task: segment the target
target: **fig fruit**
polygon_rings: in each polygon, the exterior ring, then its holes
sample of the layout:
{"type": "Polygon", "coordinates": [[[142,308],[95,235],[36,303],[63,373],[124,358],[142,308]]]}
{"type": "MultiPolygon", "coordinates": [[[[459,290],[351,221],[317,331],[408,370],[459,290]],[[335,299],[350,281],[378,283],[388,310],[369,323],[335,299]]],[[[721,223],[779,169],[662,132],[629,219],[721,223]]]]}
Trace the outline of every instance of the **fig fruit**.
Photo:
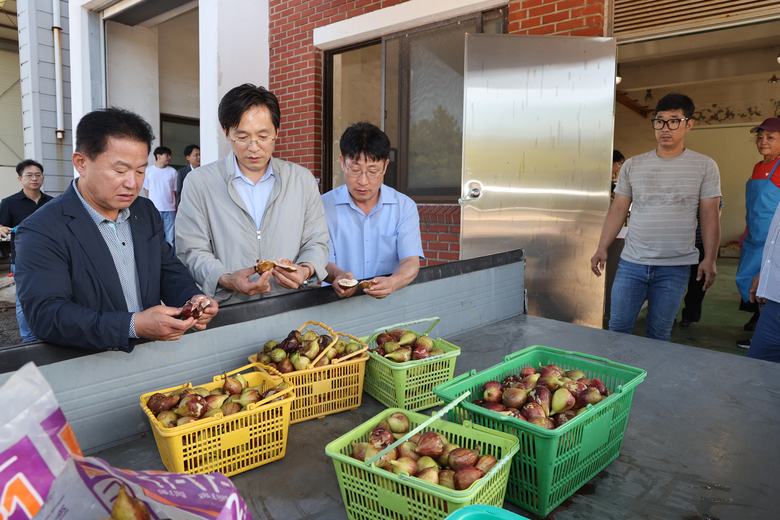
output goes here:
{"type": "Polygon", "coordinates": [[[484,476],[484,472],[472,466],[467,466],[456,471],[453,477],[455,488],[457,490],[464,490],[469,488],[477,480],[484,476]]]}
{"type": "Polygon", "coordinates": [[[557,414],[573,408],[576,403],[576,398],[565,387],[560,388],[553,394],[550,407],[550,414],[557,414]]]}
{"type": "Polygon", "coordinates": [[[392,465],[392,469],[393,473],[398,474],[404,472],[410,475],[415,475],[418,471],[418,466],[416,461],[410,458],[402,457],[395,460],[391,460],[390,463],[392,465]]]}
{"type": "Polygon", "coordinates": [[[470,466],[474,466],[479,458],[478,451],[465,448],[456,448],[449,453],[448,462],[449,467],[457,472],[459,469],[470,466]]]}
{"type": "Polygon", "coordinates": [[[150,520],[150,513],[144,503],[139,500],[128,495],[124,484],[123,483],[111,509],[111,518],[117,520],[150,520]]]}
{"type": "Polygon", "coordinates": [[[538,372],[534,367],[528,366],[530,367],[525,367],[521,369],[520,374],[519,374],[521,378],[524,378],[538,373],[538,372]]]}
{"type": "Polygon", "coordinates": [[[542,408],[546,417],[550,415],[552,393],[548,389],[542,386],[537,386],[528,393],[528,402],[537,402],[542,408]]]}
{"type": "Polygon", "coordinates": [[[434,458],[438,458],[443,453],[444,443],[440,436],[434,432],[429,431],[422,434],[417,443],[417,453],[422,456],[426,456],[434,458]]]}
{"type": "Polygon", "coordinates": [[[410,423],[408,417],[404,413],[400,412],[394,412],[387,418],[387,422],[389,426],[390,431],[394,433],[405,433],[409,431],[410,423]]]}
{"type": "Polygon", "coordinates": [[[502,403],[508,408],[515,408],[519,409],[526,401],[527,395],[528,392],[524,389],[520,388],[507,388],[502,395],[502,403]]]}
{"type": "Polygon", "coordinates": [[[420,347],[424,348],[428,351],[432,350],[434,343],[432,339],[428,336],[423,335],[418,338],[417,339],[414,344],[415,349],[420,348],[420,347]]]}
{"type": "Polygon", "coordinates": [[[449,489],[455,490],[454,483],[454,478],[455,470],[442,470],[438,473],[439,485],[449,489]]]}
{"type": "Polygon", "coordinates": [[[438,469],[429,467],[419,471],[415,476],[415,477],[427,482],[439,485],[438,469]]]}

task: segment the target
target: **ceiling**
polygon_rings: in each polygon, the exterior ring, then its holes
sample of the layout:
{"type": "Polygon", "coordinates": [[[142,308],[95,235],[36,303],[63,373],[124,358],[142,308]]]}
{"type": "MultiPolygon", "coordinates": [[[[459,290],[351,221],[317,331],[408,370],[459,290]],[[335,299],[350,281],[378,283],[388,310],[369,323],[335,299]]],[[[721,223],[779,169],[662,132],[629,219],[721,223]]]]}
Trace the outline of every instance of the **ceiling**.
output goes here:
{"type": "Polygon", "coordinates": [[[18,51],[18,35],[17,4],[16,0],[0,0],[0,49],[18,51]]]}

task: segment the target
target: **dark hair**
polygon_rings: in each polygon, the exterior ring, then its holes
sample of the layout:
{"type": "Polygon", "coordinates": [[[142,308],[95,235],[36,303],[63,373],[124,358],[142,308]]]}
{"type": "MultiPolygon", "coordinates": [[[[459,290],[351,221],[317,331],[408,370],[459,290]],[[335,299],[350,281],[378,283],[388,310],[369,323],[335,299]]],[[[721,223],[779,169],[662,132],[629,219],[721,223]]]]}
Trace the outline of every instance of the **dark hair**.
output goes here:
{"type": "Polygon", "coordinates": [[[200,150],[199,146],[194,144],[192,144],[185,147],[184,152],[183,151],[185,157],[187,157],[192,154],[193,150],[197,149],[200,150]]]}
{"type": "Polygon", "coordinates": [[[19,177],[21,177],[24,171],[27,167],[34,166],[39,168],[43,175],[44,170],[42,165],[36,161],[31,159],[27,159],[18,163],[16,166],[16,171],[19,177]]]}
{"type": "Polygon", "coordinates": [[[695,106],[691,98],[681,93],[670,93],[660,99],[655,109],[655,115],[662,111],[671,111],[681,109],[686,118],[692,118],[695,110],[695,106]]]}
{"type": "Polygon", "coordinates": [[[279,129],[281,114],[277,98],[273,93],[261,86],[245,83],[228,91],[221,100],[218,109],[218,118],[221,126],[226,134],[232,129],[238,127],[241,119],[245,112],[254,107],[263,106],[269,110],[275,130],[279,129]]]}
{"type": "Polygon", "coordinates": [[[154,139],[154,135],[151,126],[139,115],[130,111],[115,107],[110,107],[88,113],[82,117],[77,126],[76,133],[76,151],[92,160],[105,151],[109,138],[126,139],[146,143],[149,152],[151,148],[151,144],[154,139]]]}
{"type": "Polygon", "coordinates": [[[624,155],[619,151],[617,150],[613,150],[613,163],[618,162],[626,160],[625,159],[624,155]]]}
{"type": "Polygon", "coordinates": [[[155,147],[154,154],[155,159],[156,159],[158,155],[162,155],[167,154],[171,155],[172,153],[171,149],[167,147],[163,146],[160,146],[156,148],[155,147]]]}
{"type": "Polygon", "coordinates": [[[348,158],[354,160],[358,160],[362,154],[366,159],[372,161],[383,161],[389,158],[391,144],[387,135],[380,129],[371,123],[365,122],[360,122],[352,125],[347,128],[342,135],[339,142],[341,154],[344,158],[348,158]]]}

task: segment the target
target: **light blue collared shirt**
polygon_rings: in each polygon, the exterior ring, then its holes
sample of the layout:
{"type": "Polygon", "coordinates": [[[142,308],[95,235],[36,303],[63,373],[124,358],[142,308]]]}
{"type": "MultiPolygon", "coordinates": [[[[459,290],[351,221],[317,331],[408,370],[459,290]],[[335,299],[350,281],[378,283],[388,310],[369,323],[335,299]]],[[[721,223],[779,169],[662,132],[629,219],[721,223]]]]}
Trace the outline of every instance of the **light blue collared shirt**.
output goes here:
{"type": "Polygon", "coordinates": [[[392,274],[398,267],[401,259],[412,256],[424,259],[417,206],[410,198],[383,184],[381,188],[378,202],[367,215],[355,205],[346,185],[340,186],[322,196],[330,234],[329,247],[329,262],[335,263],[339,268],[350,271],[357,280],[369,279],[376,276],[392,274]]]}
{"type": "Polygon", "coordinates": [[[120,210],[115,222],[104,217],[87,203],[77,188],[77,179],[73,179],[73,186],[82,204],[97,227],[111,254],[121,285],[129,313],[133,313],[129,330],[129,337],[134,338],[138,337],[135,331],[134,322],[135,313],[143,311],[139,280],[135,260],[131,226],[129,220],[131,212],[128,208],[120,210]]]}
{"type": "Polygon", "coordinates": [[[260,231],[263,216],[275,182],[275,176],[272,165],[270,160],[269,160],[266,174],[256,184],[241,173],[236,157],[234,160],[235,173],[232,182],[238,192],[255,223],[257,231],[260,231]]]}

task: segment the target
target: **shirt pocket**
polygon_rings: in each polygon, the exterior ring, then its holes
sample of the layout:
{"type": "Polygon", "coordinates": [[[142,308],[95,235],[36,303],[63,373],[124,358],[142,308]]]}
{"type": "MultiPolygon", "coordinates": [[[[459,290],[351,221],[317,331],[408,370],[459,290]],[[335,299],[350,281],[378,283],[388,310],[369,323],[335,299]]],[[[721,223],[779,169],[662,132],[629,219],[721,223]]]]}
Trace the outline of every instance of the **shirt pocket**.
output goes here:
{"type": "Polygon", "coordinates": [[[378,246],[376,253],[375,276],[392,274],[398,266],[397,247],[397,235],[380,235],[378,246]]]}

